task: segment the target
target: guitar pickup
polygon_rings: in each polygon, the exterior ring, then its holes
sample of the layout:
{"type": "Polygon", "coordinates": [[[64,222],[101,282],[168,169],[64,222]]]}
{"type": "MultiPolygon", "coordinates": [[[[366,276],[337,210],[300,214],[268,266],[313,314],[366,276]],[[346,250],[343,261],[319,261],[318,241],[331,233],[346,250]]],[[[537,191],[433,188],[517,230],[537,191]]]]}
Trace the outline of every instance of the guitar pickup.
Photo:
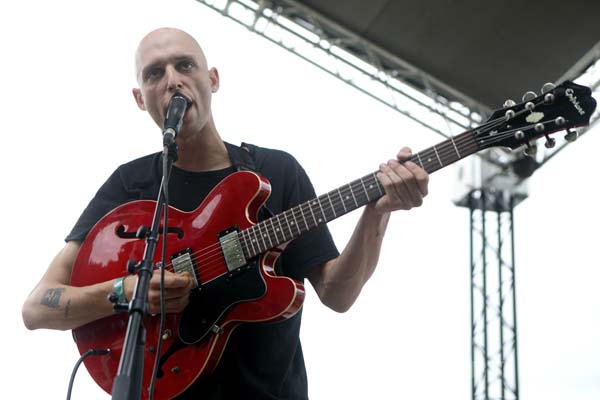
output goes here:
{"type": "Polygon", "coordinates": [[[176,254],[171,257],[171,261],[173,268],[174,272],[178,273],[182,273],[187,272],[191,275],[194,283],[194,287],[199,287],[199,281],[196,273],[195,266],[194,262],[191,256],[191,249],[188,248],[176,254]]]}
{"type": "Polygon", "coordinates": [[[239,238],[237,229],[231,231],[224,231],[219,237],[219,241],[228,271],[232,273],[247,264],[239,238]]]}

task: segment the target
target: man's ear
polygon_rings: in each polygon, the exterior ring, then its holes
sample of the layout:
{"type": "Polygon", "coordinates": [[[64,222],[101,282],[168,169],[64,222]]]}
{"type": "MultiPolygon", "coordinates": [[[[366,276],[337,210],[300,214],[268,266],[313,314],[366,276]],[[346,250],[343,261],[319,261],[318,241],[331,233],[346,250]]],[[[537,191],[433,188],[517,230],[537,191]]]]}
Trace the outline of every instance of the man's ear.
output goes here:
{"type": "Polygon", "coordinates": [[[218,70],[214,67],[212,67],[209,71],[209,77],[211,84],[211,92],[215,94],[218,90],[220,81],[219,80],[219,75],[218,70]]]}
{"type": "Polygon", "coordinates": [[[146,107],[144,103],[143,97],[140,89],[138,88],[133,88],[132,91],[132,93],[138,106],[139,109],[143,111],[146,111],[146,107]]]}

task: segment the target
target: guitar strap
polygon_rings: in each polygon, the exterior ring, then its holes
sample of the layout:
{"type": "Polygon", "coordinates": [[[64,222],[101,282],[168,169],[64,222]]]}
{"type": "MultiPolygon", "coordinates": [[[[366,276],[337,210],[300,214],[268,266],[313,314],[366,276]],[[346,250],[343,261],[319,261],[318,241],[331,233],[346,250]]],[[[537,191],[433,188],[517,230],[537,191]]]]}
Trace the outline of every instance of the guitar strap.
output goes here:
{"type": "MultiPolygon", "coordinates": [[[[257,170],[253,158],[253,156],[256,146],[243,142],[242,141],[241,146],[236,146],[230,143],[224,142],[226,146],[230,160],[233,164],[237,171],[250,171],[256,173],[257,175],[261,175],[257,170]]],[[[262,221],[275,215],[267,206],[265,202],[259,211],[258,220],[262,221]]]]}
{"type": "Polygon", "coordinates": [[[244,143],[241,144],[241,147],[233,145],[229,143],[225,142],[229,156],[230,160],[238,171],[251,171],[261,175],[256,171],[256,167],[252,158],[253,151],[255,146],[250,144],[244,143]]]}

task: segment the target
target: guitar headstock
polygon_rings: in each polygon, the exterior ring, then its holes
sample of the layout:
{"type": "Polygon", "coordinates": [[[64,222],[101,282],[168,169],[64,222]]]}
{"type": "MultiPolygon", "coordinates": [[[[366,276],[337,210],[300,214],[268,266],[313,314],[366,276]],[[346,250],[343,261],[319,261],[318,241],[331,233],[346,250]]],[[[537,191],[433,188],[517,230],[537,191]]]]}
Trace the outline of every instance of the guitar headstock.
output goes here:
{"type": "Polygon", "coordinates": [[[566,81],[555,87],[551,84],[544,85],[543,92],[539,97],[532,92],[527,92],[523,97],[523,102],[518,104],[509,100],[505,104],[505,108],[494,111],[488,121],[478,128],[474,129],[474,138],[480,149],[500,146],[515,149],[531,142],[543,136],[547,136],[547,146],[551,147],[555,141],[547,135],[555,132],[588,125],[592,114],[596,107],[596,102],[592,96],[590,88],[573,83],[574,82],[566,81]]]}

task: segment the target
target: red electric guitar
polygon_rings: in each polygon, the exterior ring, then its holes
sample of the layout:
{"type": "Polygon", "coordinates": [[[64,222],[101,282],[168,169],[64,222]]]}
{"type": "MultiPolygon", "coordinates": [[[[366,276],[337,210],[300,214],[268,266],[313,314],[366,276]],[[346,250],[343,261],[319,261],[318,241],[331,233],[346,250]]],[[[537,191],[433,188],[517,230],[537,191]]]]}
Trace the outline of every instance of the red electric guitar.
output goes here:
{"type": "MultiPolygon", "coordinates": [[[[270,193],[270,185],[265,179],[251,172],[235,172],[216,186],[197,209],[191,212],[183,212],[173,208],[169,210],[168,271],[191,273],[198,284],[191,294],[190,303],[182,314],[169,314],[163,331],[159,332],[159,316],[148,316],[145,321],[147,332],[142,398],[146,399],[155,356],[155,345],[160,334],[164,340],[160,358],[160,369],[155,389],[155,399],[169,399],[179,394],[197,380],[207,377],[217,365],[231,333],[240,323],[276,321],[291,317],[301,308],[305,296],[302,283],[274,274],[273,265],[278,255],[278,248],[307,231],[380,198],[385,192],[375,172],[259,223],[254,218],[270,193]]],[[[486,123],[412,156],[411,160],[430,173],[486,148],[501,146],[515,149],[540,137],[558,131],[588,124],[596,105],[589,88],[567,82],[529,101],[496,111],[486,123]]],[[[139,227],[151,225],[155,205],[154,201],[134,201],[118,207],[101,219],[91,230],[82,245],[72,270],[71,285],[84,286],[124,276],[126,261],[142,259],[145,242],[136,238],[135,233],[139,227]]],[[[81,354],[92,348],[112,349],[108,356],[87,358],[84,363],[95,381],[110,394],[118,366],[128,319],[127,313],[121,313],[91,323],[73,330],[73,335],[81,354]]],[[[158,251],[154,262],[160,261],[158,251]]]]}

